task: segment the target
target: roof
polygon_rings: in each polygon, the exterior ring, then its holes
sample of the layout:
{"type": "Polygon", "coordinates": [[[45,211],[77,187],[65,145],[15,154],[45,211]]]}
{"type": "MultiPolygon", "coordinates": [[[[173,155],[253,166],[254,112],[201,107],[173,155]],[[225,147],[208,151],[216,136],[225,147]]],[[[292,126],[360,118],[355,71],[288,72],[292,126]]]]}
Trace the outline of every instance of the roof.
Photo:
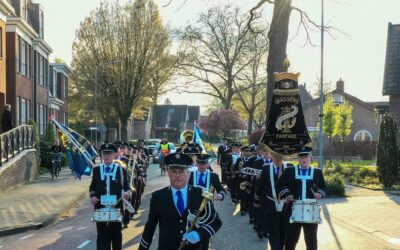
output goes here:
{"type": "Polygon", "coordinates": [[[384,77],[382,94],[385,95],[396,94],[400,94],[400,24],[394,25],[390,23],[388,25],[387,43],[385,63],[384,77]]]}
{"type": "Polygon", "coordinates": [[[312,97],[306,88],[305,85],[299,85],[300,96],[302,104],[305,105],[313,101],[313,98],[312,97]]]}
{"type": "Polygon", "coordinates": [[[188,112],[189,118],[188,122],[190,122],[199,121],[200,117],[200,106],[188,106],[188,112]]]}
{"type": "Polygon", "coordinates": [[[157,105],[154,109],[154,113],[156,117],[156,127],[158,128],[162,127],[167,128],[165,127],[174,128],[180,128],[182,122],[187,122],[188,118],[188,110],[187,105],[157,105]]]}

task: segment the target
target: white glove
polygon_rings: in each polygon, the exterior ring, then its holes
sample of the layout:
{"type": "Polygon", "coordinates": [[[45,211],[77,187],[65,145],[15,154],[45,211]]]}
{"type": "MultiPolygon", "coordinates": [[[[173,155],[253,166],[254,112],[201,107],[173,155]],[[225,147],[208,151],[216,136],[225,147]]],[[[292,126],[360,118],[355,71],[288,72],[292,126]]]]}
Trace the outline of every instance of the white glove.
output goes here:
{"type": "Polygon", "coordinates": [[[197,232],[193,231],[192,232],[186,233],[183,235],[183,240],[185,240],[191,243],[192,244],[194,244],[200,241],[200,238],[197,232]]]}

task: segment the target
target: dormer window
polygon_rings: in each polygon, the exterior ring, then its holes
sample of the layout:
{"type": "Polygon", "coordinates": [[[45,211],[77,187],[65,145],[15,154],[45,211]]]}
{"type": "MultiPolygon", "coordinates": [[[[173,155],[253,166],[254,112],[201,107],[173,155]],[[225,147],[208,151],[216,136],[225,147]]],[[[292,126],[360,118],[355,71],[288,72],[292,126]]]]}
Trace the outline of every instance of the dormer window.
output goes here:
{"type": "Polygon", "coordinates": [[[39,19],[39,32],[40,38],[44,39],[44,15],[42,10],[40,10],[39,19]]]}
{"type": "Polygon", "coordinates": [[[21,18],[25,20],[26,22],[27,20],[27,15],[28,17],[27,12],[28,14],[27,7],[27,0],[21,0],[20,10],[21,12],[21,18]]]}
{"type": "Polygon", "coordinates": [[[337,104],[343,104],[345,100],[344,98],[345,97],[339,94],[335,93],[336,94],[333,94],[334,103],[337,104]]]}

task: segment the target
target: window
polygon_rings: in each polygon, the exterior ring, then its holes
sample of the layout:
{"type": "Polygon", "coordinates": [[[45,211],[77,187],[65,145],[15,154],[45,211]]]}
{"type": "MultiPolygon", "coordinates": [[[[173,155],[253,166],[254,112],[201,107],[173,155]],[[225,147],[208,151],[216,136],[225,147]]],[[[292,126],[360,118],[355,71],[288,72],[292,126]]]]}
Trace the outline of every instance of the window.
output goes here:
{"type": "Polygon", "coordinates": [[[53,97],[57,97],[57,90],[56,92],[57,86],[57,71],[55,70],[53,70],[53,82],[50,87],[50,91],[53,97]]]}
{"type": "Polygon", "coordinates": [[[355,133],[354,138],[354,142],[357,144],[369,144],[371,143],[373,139],[372,135],[369,131],[365,130],[359,130],[359,131],[355,133]]]}
{"type": "Polygon", "coordinates": [[[42,136],[44,132],[44,106],[40,104],[39,107],[40,107],[39,112],[39,132],[42,136]]]}
{"type": "Polygon", "coordinates": [[[26,110],[27,116],[27,121],[29,121],[30,117],[31,102],[31,100],[27,100],[27,106],[26,110]]]}
{"type": "Polygon", "coordinates": [[[64,77],[64,99],[67,99],[68,95],[68,79],[65,75],[64,77]]]}
{"type": "Polygon", "coordinates": [[[44,77],[43,73],[44,65],[43,66],[44,59],[41,55],[37,55],[39,56],[39,84],[42,85],[43,85],[44,81],[43,77],[44,77]]]}
{"type": "Polygon", "coordinates": [[[39,24],[39,34],[42,39],[44,39],[44,16],[43,11],[40,11],[39,24]]]}
{"type": "Polygon", "coordinates": [[[26,124],[26,100],[25,98],[21,98],[21,124],[24,125],[26,124]]]}
{"type": "Polygon", "coordinates": [[[20,125],[19,121],[20,122],[19,116],[20,110],[20,97],[17,97],[16,102],[16,120],[15,118],[16,122],[16,126],[19,126],[20,125]]]}
{"type": "Polygon", "coordinates": [[[0,58],[3,58],[3,31],[1,27],[0,28],[0,58]]]}
{"type": "Polygon", "coordinates": [[[20,12],[21,10],[21,15],[22,19],[27,20],[27,0],[23,0],[21,1],[21,5],[20,8],[21,6],[20,12]]]}
{"type": "Polygon", "coordinates": [[[344,103],[344,97],[342,95],[338,94],[334,93],[336,94],[333,94],[334,102],[336,104],[340,104],[344,103]]]}
{"type": "Polygon", "coordinates": [[[20,72],[22,75],[26,75],[26,42],[22,39],[21,38],[19,39],[20,43],[20,59],[21,63],[20,68],[20,72]]]}
{"type": "Polygon", "coordinates": [[[18,58],[20,58],[19,54],[20,56],[19,47],[19,41],[20,39],[18,35],[16,38],[16,44],[18,44],[18,49],[16,49],[16,71],[19,72],[20,72],[20,59],[18,58]]]}

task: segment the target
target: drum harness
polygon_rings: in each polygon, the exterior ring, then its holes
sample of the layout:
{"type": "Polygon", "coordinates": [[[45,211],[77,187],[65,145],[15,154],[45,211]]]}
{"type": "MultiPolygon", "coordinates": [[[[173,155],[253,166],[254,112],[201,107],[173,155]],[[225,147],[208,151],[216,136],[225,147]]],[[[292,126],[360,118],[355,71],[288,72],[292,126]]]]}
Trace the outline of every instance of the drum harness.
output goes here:
{"type": "MultiPolygon", "coordinates": [[[[271,162],[272,167],[270,167],[270,180],[272,195],[274,197],[271,197],[267,195],[267,198],[273,201],[274,201],[275,205],[277,211],[280,212],[282,211],[283,205],[284,202],[278,199],[276,194],[275,185],[274,175],[275,176],[274,170],[274,166],[276,166],[272,163],[271,162]]],[[[282,172],[287,167],[287,163],[285,161],[283,164],[282,172]]]]}
{"type": "Polygon", "coordinates": [[[312,167],[310,167],[310,175],[299,175],[300,169],[298,164],[296,167],[295,165],[295,178],[299,180],[301,180],[302,184],[302,195],[301,200],[307,200],[306,195],[307,192],[306,187],[306,181],[308,180],[312,180],[313,178],[314,172],[314,168],[312,167]]]}

